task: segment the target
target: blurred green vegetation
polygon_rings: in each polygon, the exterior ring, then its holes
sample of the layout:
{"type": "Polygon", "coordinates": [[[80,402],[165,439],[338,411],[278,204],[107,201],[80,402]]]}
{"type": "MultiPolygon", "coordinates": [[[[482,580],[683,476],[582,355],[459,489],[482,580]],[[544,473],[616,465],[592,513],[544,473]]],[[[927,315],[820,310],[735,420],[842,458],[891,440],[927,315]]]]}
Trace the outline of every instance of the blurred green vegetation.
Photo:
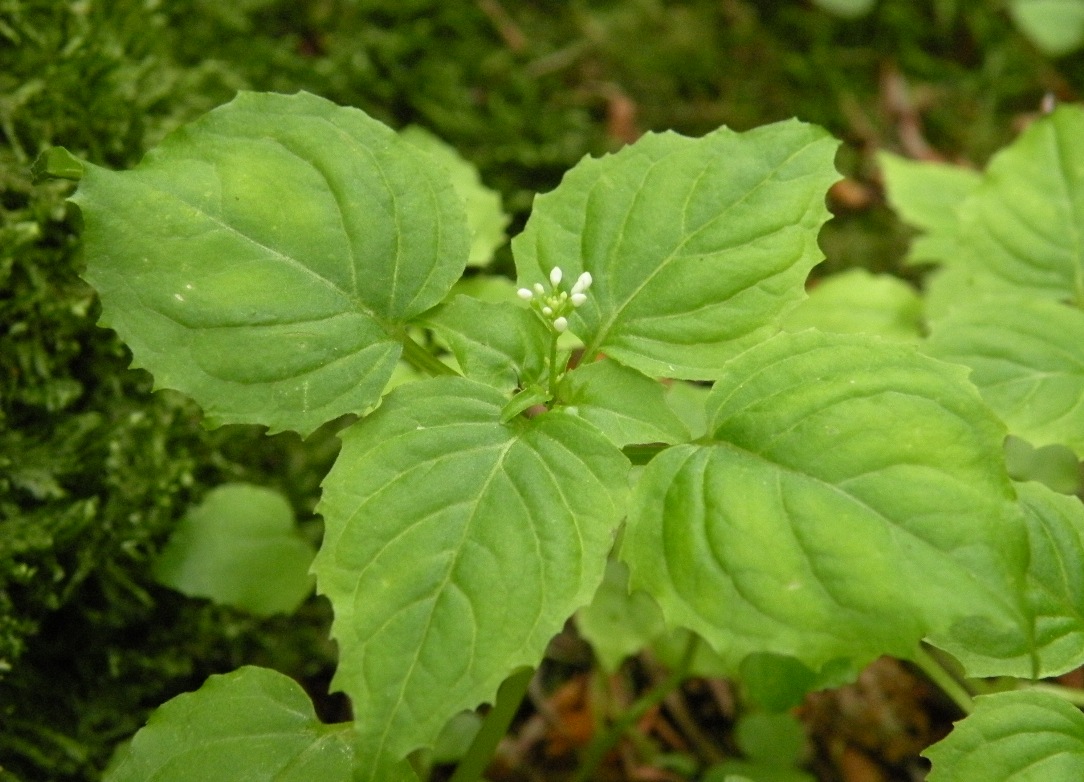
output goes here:
{"type": "MultiPolygon", "coordinates": [[[[295,675],[320,694],[333,668],[334,651],[326,640],[327,608],[315,597],[295,617],[260,620],[176,595],[152,585],[147,566],[184,510],[220,482],[243,479],[280,488],[318,538],[320,522],[310,517],[321,477],[337,449],[331,428],[305,442],[287,435],[267,438],[251,427],[204,431],[196,406],[172,393],[152,393],[148,375],[127,369],[128,353],[111,332],[96,328],[96,299],[79,277],[78,213],[65,204],[68,183],[33,181],[28,167],[43,149],[59,144],[96,163],[128,168],[169,131],[245,89],[291,92],[304,89],[365,110],[391,125],[421,124],[458,148],[503,195],[518,233],[535,192],[551,188],[580,157],[616,148],[647,129],[699,134],[724,124],[741,129],[792,116],[822,124],[846,142],[838,162],[850,179],[830,200],[838,216],[822,236],[829,271],[853,266],[898,272],[907,234],[883,204],[872,154],[878,147],[980,164],[1009,139],[1046,93],[1074,101],[1084,86],[1084,54],[1049,60],[1016,30],[1001,3],[946,0],[881,0],[870,14],[848,21],[799,0],[534,0],[15,0],[0,0],[0,779],[97,780],[115,744],[140,726],[151,708],[209,675],[255,661],[295,675]]],[[[318,699],[326,718],[343,719],[341,700],[318,699]]],[[[497,271],[512,270],[507,247],[498,255],[497,271]]]]}

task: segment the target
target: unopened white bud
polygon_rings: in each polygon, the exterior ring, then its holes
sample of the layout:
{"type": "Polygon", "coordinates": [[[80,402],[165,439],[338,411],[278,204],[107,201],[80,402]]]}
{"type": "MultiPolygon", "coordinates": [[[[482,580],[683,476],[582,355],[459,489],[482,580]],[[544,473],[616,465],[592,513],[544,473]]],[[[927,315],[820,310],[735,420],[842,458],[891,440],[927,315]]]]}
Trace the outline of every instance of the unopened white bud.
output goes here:
{"type": "Polygon", "coordinates": [[[532,288],[537,295],[541,296],[545,294],[545,290],[543,286],[539,283],[535,283],[532,288]]]}
{"type": "Polygon", "coordinates": [[[544,306],[541,310],[543,314],[547,316],[552,316],[553,312],[552,308],[548,306],[544,306]]]}
{"type": "Polygon", "coordinates": [[[576,294],[583,293],[590,288],[593,281],[592,275],[588,272],[583,272],[576,281],[571,290],[571,294],[576,294]]]}
{"type": "Polygon", "coordinates": [[[551,285],[555,287],[559,285],[562,279],[563,275],[562,271],[559,267],[555,266],[551,271],[549,277],[551,285]]]}
{"type": "Polygon", "coordinates": [[[586,294],[577,292],[572,294],[571,298],[571,302],[574,307],[578,307],[586,302],[587,298],[586,294]]]}
{"type": "Polygon", "coordinates": [[[559,317],[554,320],[553,325],[554,329],[559,333],[563,332],[567,329],[568,325],[568,320],[564,317],[559,317]]]}
{"type": "Polygon", "coordinates": [[[530,301],[534,296],[534,292],[526,288],[522,288],[517,290],[518,297],[526,301],[530,301]]]}

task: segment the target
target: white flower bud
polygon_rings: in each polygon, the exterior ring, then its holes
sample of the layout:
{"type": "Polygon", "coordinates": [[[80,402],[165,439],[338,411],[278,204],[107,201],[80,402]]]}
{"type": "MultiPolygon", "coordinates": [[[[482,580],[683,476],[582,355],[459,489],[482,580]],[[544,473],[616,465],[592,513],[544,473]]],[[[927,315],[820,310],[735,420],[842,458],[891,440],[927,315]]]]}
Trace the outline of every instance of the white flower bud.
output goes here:
{"type": "Polygon", "coordinates": [[[552,308],[548,306],[544,306],[541,310],[543,314],[547,316],[552,316],[553,312],[552,308]]]}
{"type": "Polygon", "coordinates": [[[571,298],[571,302],[574,307],[578,307],[587,301],[587,296],[583,293],[576,292],[572,294],[571,298]]]}
{"type": "Polygon", "coordinates": [[[532,288],[537,295],[541,296],[545,294],[545,290],[543,286],[539,283],[535,283],[532,288]]]}
{"type": "Polygon", "coordinates": [[[549,277],[552,286],[556,287],[560,284],[563,275],[562,271],[559,267],[555,266],[551,271],[549,277]]]}
{"type": "Polygon", "coordinates": [[[559,333],[563,333],[567,329],[568,325],[568,320],[564,317],[557,317],[553,322],[553,326],[555,330],[559,333]]]}
{"type": "Polygon", "coordinates": [[[572,287],[571,292],[573,294],[583,293],[590,288],[593,281],[592,275],[588,272],[583,272],[572,287]]]}
{"type": "Polygon", "coordinates": [[[522,288],[517,290],[518,297],[526,301],[529,301],[533,298],[534,294],[530,289],[522,288]]]}

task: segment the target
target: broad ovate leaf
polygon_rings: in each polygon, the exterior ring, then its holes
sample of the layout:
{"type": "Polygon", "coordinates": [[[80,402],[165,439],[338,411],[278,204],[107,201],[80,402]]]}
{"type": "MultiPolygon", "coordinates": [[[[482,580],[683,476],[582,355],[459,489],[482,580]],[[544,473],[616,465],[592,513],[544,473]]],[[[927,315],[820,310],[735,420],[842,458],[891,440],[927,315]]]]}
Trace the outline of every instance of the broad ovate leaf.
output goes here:
{"type": "Polygon", "coordinates": [[[976,697],[974,712],[956,724],[948,737],[927,749],[923,754],[932,761],[933,768],[927,778],[930,782],[1046,782],[1084,779],[1084,714],[1075,706],[1053,694],[1036,691],[1016,691],[976,697]]]}
{"type": "Polygon", "coordinates": [[[584,341],[588,358],[603,353],[652,377],[714,379],[730,356],[775,330],[779,315],[804,297],[803,283],[810,269],[821,259],[816,234],[829,215],[825,205],[826,189],[839,178],[832,162],[838,143],[820,128],[789,120],[742,133],[723,128],[696,140],[671,133],[649,134],[613,155],[582,160],[553,192],[537,197],[526,229],[511,243],[521,286],[544,282],[555,265],[571,281],[587,270],[595,280],[585,302],[570,319],[570,329],[584,341]]]}
{"type": "Polygon", "coordinates": [[[467,265],[472,266],[487,266],[492,260],[494,251],[506,242],[505,230],[510,218],[503,210],[500,194],[484,185],[476,168],[466,160],[452,147],[428,131],[418,126],[411,126],[400,131],[400,136],[418,148],[428,153],[436,163],[445,169],[464,204],[472,239],[467,265]]]}
{"type": "Polygon", "coordinates": [[[958,209],[963,202],[978,186],[982,180],[980,173],[970,169],[943,163],[911,160],[888,152],[880,152],[878,158],[884,178],[887,199],[892,207],[905,222],[921,230],[922,234],[913,241],[908,253],[910,262],[951,262],[956,260],[959,229],[958,209]]]}
{"type": "Polygon", "coordinates": [[[252,782],[310,782],[314,780],[350,782],[354,762],[352,724],[324,725],[317,718],[308,696],[295,681],[273,670],[248,666],[228,674],[211,676],[198,691],[177,696],[159,707],[135,736],[121,760],[105,778],[107,782],[195,782],[205,780],[244,780],[252,782]]]}
{"type": "Polygon", "coordinates": [[[384,767],[419,747],[432,744],[446,721],[458,712],[492,699],[501,681],[517,667],[538,665],[547,643],[574,611],[590,600],[601,581],[616,527],[623,516],[629,464],[620,451],[589,423],[560,411],[500,423],[505,397],[494,389],[463,378],[438,378],[398,388],[370,415],[344,432],[342,453],[326,479],[319,509],[326,521],[325,541],[314,566],[320,589],[335,606],[334,634],[342,655],[333,685],[350,695],[358,722],[359,752],[374,763],[365,779],[381,780],[384,767]]]}
{"type": "Polygon", "coordinates": [[[458,294],[450,301],[425,314],[424,323],[435,330],[450,347],[464,375],[506,392],[538,382],[546,375],[546,359],[550,343],[550,331],[537,315],[524,307],[505,302],[489,302],[458,294]]]}
{"type": "Polygon", "coordinates": [[[135,364],[151,370],[158,386],[183,390],[203,406],[210,423],[254,423],[306,433],[344,413],[361,413],[377,400],[400,355],[401,325],[440,301],[463,271],[471,241],[463,207],[445,171],[422,152],[358,109],[343,108],[311,95],[243,94],[169,136],[131,172],[113,172],[89,164],[74,199],[83,213],[87,279],[102,295],[102,325],[114,328],[133,350],[135,364]]]}
{"type": "Polygon", "coordinates": [[[1009,9],[1015,21],[1023,33],[1035,43],[1046,54],[1054,56],[1064,55],[1080,47],[1084,40],[1084,3],[1080,0],[1010,0],[1009,9]]]}
{"type": "Polygon", "coordinates": [[[567,374],[561,381],[558,396],[568,409],[597,426],[619,447],[640,443],[675,443],[689,438],[689,432],[679,416],[667,405],[665,388],[660,382],[609,359],[583,364],[567,374]]]}
{"type": "Polygon", "coordinates": [[[971,305],[960,305],[944,317],[934,321],[926,349],[933,356],[970,367],[971,377],[984,399],[1005,422],[1011,432],[1036,445],[1060,443],[1071,447],[1084,457],[1084,312],[1076,308],[1042,299],[992,297],[971,305]]]}
{"type": "Polygon", "coordinates": [[[813,328],[835,333],[862,333],[906,341],[918,341],[923,307],[918,294],[907,282],[890,275],[874,275],[864,269],[852,269],[819,282],[812,289],[808,298],[787,314],[783,322],[786,330],[795,331],[813,328]]]}
{"type": "Polygon", "coordinates": [[[178,524],[154,565],[153,574],[158,581],[191,597],[208,598],[217,603],[234,606],[257,614],[292,613],[312,591],[313,581],[308,571],[315,554],[314,548],[300,536],[295,524],[294,513],[284,497],[273,490],[246,484],[227,484],[211,491],[201,504],[190,511],[178,524]]]}
{"type": "Polygon", "coordinates": [[[733,360],[709,400],[709,442],[668,448],[647,466],[634,492],[622,553],[631,570],[631,585],[656,597],[669,623],[685,626],[703,635],[736,670],[746,655],[768,653],[792,657],[815,671],[850,661],[860,664],[884,653],[907,657],[921,637],[935,631],[949,632],[961,623],[986,631],[982,639],[999,649],[1009,642],[1026,647],[1025,616],[1019,600],[1028,550],[1025,532],[1015,521],[1014,494],[1000,457],[1004,427],[982,404],[962,368],[929,359],[904,346],[872,338],[807,332],[778,335],[733,360]]]}
{"type": "Polygon", "coordinates": [[[1050,298],[1084,301],[1084,171],[1084,108],[1066,105],[1035,121],[1015,142],[992,158],[981,183],[960,207],[960,258],[970,267],[995,276],[1021,290],[1050,298]]]}

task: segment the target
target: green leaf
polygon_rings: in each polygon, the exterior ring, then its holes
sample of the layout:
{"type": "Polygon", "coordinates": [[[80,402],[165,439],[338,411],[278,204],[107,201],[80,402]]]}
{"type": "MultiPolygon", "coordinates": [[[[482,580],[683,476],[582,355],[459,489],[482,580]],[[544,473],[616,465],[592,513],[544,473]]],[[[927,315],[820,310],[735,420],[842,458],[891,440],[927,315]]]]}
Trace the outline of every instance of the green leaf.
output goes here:
{"type": "Polygon", "coordinates": [[[498,303],[502,302],[513,303],[522,303],[517,294],[517,287],[514,282],[506,277],[498,275],[476,275],[462,278],[452,287],[451,296],[462,294],[485,302],[498,303]]]}
{"type": "Polygon", "coordinates": [[[1084,312],[1056,302],[1018,298],[990,298],[968,306],[959,306],[944,317],[933,322],[926,350],[933,356],[972,368],[971,377],[984,399],[1005,422],[1012,433],[1039,445],[1061,443],[1072,447],[1078,455],[1084,455],[1084,312]]]}
{"type": "Polygon", "coordinates": [[[724,128],[696,140],[671,133],[649,134],[618,152],[599,159],[586,158],[566,174],[556,191],[537,197],[527,227],[512,243],[521,286],[545,282],[552,267],[561,266],[565,279],[574,280],[585,270],[595,278],[586,302],[570,319],[570,329],[583,339],[588,357],[603,353],[652,377],[715,379],[727,358],[776,329],[778,315],[805,296],[801,286],[810,269],[822,258],[815,239],[827,215],[825,191],[839,177],[831,163],[838,143],[818,128],[791,120],[740,133],[724,128]]]}
{"type": "Polygon", "coordinates": [[[36,180],[51,177],[79,181],[84,173],[84,163],[63,147],[52,147],[42,152],[34,162],[30,169],[36,180]]]}
{"type": "Polygon", "coordinates": [[[921,230],[923,234],[913,241],[907,257],[910,262],[951,262],[956,260],[960,227],[958,211],[962,203],[980,184],[982,177],[978,172],[958,166],[935,162],[910,160],[888,152],[880,152],[877,157],[885,180],[886,195],[890,205],[905,222],[921,230]]]}
{"type": "Polygon", "coordinates": [[[517,667],[537,665],[549,640],[575,610],[588,602],[601,582],[607,553],[624,510],[629,464],[619,451],[587,422],[559,411],[500,424],[505,398],[495,390],[464,378],[439,378],[399,387],[372,414],[344,432],[342,453],[325,481],[320,507],[326,523],[325,541],[314,566],[320,590],[330,598],[336,613],[332,631],[340,646],[341,662],[333,684],[351,696],[360,734],[359,752],[375,761],[363,779],[380,779],[385,764],[433,742],[450,716],[493,697],[501,681],[517,667]]]}
{"type": "Polygon", "coordinates": [[[1026,292],[1060,300],[1070,298],[1084,303],[1084,221],[1084,108],[1063,105],[1050,115],[1036,120],[1014,143],[993,157],[981,183],[959,209],[961,259],[971,268],[988,273],[1026,292]]]}
{"type": "Polygon", "coordinates": [[[411,126],[400,131],[400,137],[432,156],[439,166],[444,168],[464,205],[472,240],[467,265],[478,267],[488,265],[492,260],[494,251],[506,242],[505,230],[510,219],[503,211],[500,194],[484,185],[475,166],[464,159],[454,148],[421,127],[411,126]]]}
{"type": "Polygon", "coordinates": [[[833,333],[863,333],[905,341],[916,341],[919,337],[922,314],[922,304],[917,292],[906,282],[890,275],[874,275],[863,269],[852,269],[824,280],[811,290],[810,296],[787,314],[783,322],[784,328],[790,331],[798,331],[810,327],[833,333]]]}
{"type": "MultiPolygon", "coordinates": [[[[650,648],[655,657],[666,667],[672,670],[685,665],[686,655],[691,637],[696,635],[684,628],[675,628],[654,640],[650,648]]],[[[733,674],[733,669],[702,639],[697,637],[691,661],[688,661],[686,669],[689,677],[714,678],[724,678],[733,674]]]]}
{"type": "Polygon", "coordinates": [[[746,757],[768,766],[780,768],[792,767],[798,764],[805,749],[806,737],[803,725],[791,714],[771,714],[754,712],[741,717],[735,727],[735,740],[741,750],[746,757]]]}
{"type": "Polygon", "coordinates": [[[745,698],[769,712],[782,712],[799,705],[808,693],[817,690],[840,686],[854,680],[859,672],[846,660],[833,661],[826,665],[817,673],[792,657],[761,652],[748,655],[742,660],[738,673],[745,698]]]}
{"type": "Polygon", "coordinates": [[[991,275],[964,265],[953,265],[939,268],[924,279],[924,308],[927,321],[931,322],[943,317],[958,307],[971,305],[985,300],[1008,296],[1019,297],[1021,292],[1010,283],[991,275]]]}
{"type": "Polygon", "coordinates": [[[666,403],[666,389],[661,383],[609,359],[582,364],[562,379],[558,393],[560,400],[569,406],[568,412],[573,412],[596,426],[619,447],[632,444],[653,443],[674,443],[688,439],[689,433],[683,422],[666,403]]]}
{"type": "Polygon", "coordinates": [[[1024,34],[1034,42],[1044,53],[1054,56],[1064,55],[1080,47],[1084,40],[1084,2],[1080,0],[1011,0],[1009,8],[1013,18],[1024,34]]]}
{"type": "Polygon", "coordinates": [[[313,95],[244,94],[171,135],[133,171],[118,173],[88,165],[75,197],[85,219],[86,278],[100,293],[103,306],[101,325],[113,327],[133,350],[135,364],[151,370],[158,386],[184,391],[201,403],[211,424],[252,423],[307,433],[343,413],[361,413],[376,402],[400,354],[401,325],[439,302],[463,271],[470,239],[462,206],[445,173],[423,153],[359,110],[339,107],[313,95]]]}
{"type": "Polygon", "coordinates": [[[1076,780],[1084,778],[1084,714],[1065,700],[1047,693],[1019,691],[982,696],[975,699],[975,712],[957,723],[948,737],[929,748],[923,753],[934,765],[927,779],[931,782],[1050,782],[1056,780],[1076,780]]]}
{"type": "Polygon", "coordinates": [[[621,556],[630,566],[632,586],[655,596],[669,624],[689,627],[710,642],[735,670],[746,655],[762,652],[791,656],[815,671],[846,661],[864,662],[886,652],[906,658],[921,637],[979,616],[988,644],[1026,644],[1020,627],[1026,623],[1019,600],[1028,550],[1023,529],[1009,523],[1015,519],[1014,495],[999,454],[1005,430],[980,402],[961,368],[931,360],[904,346],[873,339],[808,332],[779,335],[737,357],[714,388],[709,409],[712,444],[673,446],[648,464],[635,489],[621,556]]]}
{"type": "Polygon", "coordinates": [[[315,554],[313,547],[300,537],[296,528],[293,511],[281,494],[265,488],[244,484],[226,484],[211,491],[200,505],[192,509],[179,523],[154,565],[153,573],[156,580],[191,597],[203,597],[219,603],[244,609],[256,614],[292,613],[312,591],[313,581],[308,571],[315,554]]]}
{"type": "Polygon", "coordinates": [[[668,405],[681,420],[690,434],[690,439],[697,439],[707,432],[707,417],[705,406],[710,393],[710,386],[682,381],[673,381],[666,391],[666,400],[668,405]]]}
{"type": "Polygon", "coordinates": [[[666,631],[660,610],[652,598],[642,591],[630,592],[628,586],[628,569],[623,563],[611,560],[607,564],[605,576],[591,603],[578,612],[576,623],[581,634],[591,645],[603,669],[610,674],[616,672],[627,657],[641,650],[666,631]]]}
{"type": "Polygon", "coordinates": [[[534,312],[516,304],[483,302],[468,296],[460,295],[424,315],[424,323],[437,331],[450,347],[464,375],[506,392],[542,381],[546,375],[546,362],[550,341],[549,329],[534,312]]]}
{"type": "Polygon", "coordinates": [[[159,707],[135,736],[121,763],[106,778],[106,782],[201,782],[205,780],[244,780],[254,782],[309,782],[317,779],[332,782],[348,782],[354,761],[351,743],[352,724],[326,725],[320,723],[304,690],[292,679],[266,668],[244,667],[228,674],[211,676],[198,691],[177,696],[159,707]]]}
{"type": "Polygon", "coordinates": [[[1056,444],[1036,448],[1023,439],[1010,435],[1005,442],[1006,467],[1010,477],[1017,481],[1036,481],[1061,494],[1075,494],[1081,490],[1083,477],[1080,460],[1072,450],[1065,446],[1056,444]]]}
{"type": "MultiPolygon", "coordinates": [[[[1031,482],[1018,487],[1029,536],[1031,555],[1028,573],[1028,599],[1035,617],[1035,634],[1039,668],[1034,674],[1041,677],[1057,676],[1084,665],[1084,574],[1079,566],[1084,559],[1084,507],[1078,498],[1057,494],[1043,485],[1031,482]]],[[[1022,659],[1019,676],[1031,676],[1030,659],[1026,668],[1022,659]]]]}

